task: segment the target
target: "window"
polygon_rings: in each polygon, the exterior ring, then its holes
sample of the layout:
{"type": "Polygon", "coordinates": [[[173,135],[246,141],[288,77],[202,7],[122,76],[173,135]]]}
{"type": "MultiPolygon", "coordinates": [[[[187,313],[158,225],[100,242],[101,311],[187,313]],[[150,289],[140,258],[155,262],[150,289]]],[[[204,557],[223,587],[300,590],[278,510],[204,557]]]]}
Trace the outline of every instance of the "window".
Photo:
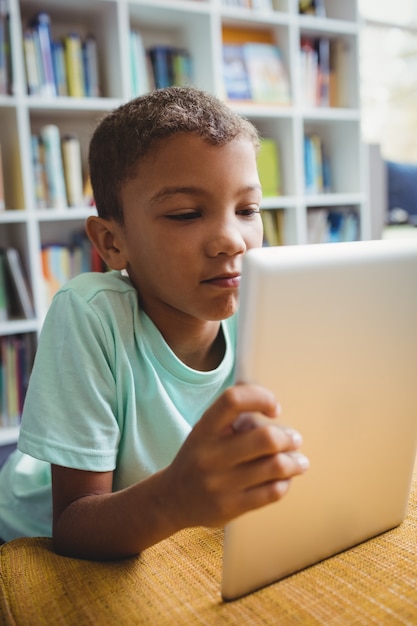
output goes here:
{"type": "Polygon", "coordinates": [[[364,141],[368,143],[377,143],[381,145],[381,153],[385,159],[402,162],[417,163],[417,2],[413,0],[359,0],[359,9],[364,21],[361,37],[360,60],[362,114],[362,129],[364,141]]]}

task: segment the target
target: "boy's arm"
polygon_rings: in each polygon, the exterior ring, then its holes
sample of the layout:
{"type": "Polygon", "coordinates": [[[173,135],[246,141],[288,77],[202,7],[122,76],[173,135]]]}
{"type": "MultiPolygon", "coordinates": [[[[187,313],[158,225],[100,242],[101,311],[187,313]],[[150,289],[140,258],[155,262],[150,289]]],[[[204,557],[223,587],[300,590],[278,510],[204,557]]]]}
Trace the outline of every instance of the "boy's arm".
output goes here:
{"type": "Polygon", "coordinates": [[[193,429],[171,465],[146,479],[123,490],[112,493],[112,472],[97,473],[70,469],[56,466],[52,466],[54,522],[53,535],[56,552],[67,555],[95,559],[115,559],[133,555],[171,535],[182,528],[201,525],[210,527],[221,526],[240,514],[280,499],[288,490],[290,479],[306,470],[307,460],[297,452],[301,440],[297,433],[288,429],[267,425],[240,432],[234,432],[233,424],[241,413],[259,412],[269,417],[276,417],[276,402],[269,392],[258,386],[238,385],[227,390],[206,412],[193,429]]]}

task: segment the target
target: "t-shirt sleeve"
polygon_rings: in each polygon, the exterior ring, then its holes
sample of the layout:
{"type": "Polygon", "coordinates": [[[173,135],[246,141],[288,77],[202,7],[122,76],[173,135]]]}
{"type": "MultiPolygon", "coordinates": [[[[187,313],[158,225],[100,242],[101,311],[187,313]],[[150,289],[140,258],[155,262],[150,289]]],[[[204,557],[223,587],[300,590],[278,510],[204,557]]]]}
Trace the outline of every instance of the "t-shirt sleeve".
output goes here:
{"type": "Polygon", "coordinates": [[[69,290],[60,292],[55,298],[45,320],[40,339],[25,401],[18,448],[34,457],[57,465],[91,471],[110,471],[115,468],[120,431],[117,419],[117,398],[114,371],[115,352],[111,329],[106,326],[94,307],[75,292],[69,290]]]}

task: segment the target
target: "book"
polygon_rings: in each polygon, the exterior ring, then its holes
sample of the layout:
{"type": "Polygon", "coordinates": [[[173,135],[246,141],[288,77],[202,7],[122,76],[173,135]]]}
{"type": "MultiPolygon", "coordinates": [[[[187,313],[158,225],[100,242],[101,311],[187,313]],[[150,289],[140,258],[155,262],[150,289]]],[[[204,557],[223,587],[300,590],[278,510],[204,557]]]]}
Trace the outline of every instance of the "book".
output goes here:
{"type": "Polygon", "coordinates": [[[23,317],[27,319],[32,319],[35,315],[32,299],[27,280],[22,264],[19,252],[13,247],[8,247],[5,251],[5,258],[11,291],[10,298],[12,312],[18,317],[23,317]]]}
{"type": "Polygon", "coordinates": [[[65,135],[62,139],[62,157],[63,163],[65,184],[68,203],[69,207],[84,206],[83,181],[82,171],[81,150],[79,139],[74,135],[65,135]]]}
{"type": "Polygon", "coordinates": [[[353,241],[359,240],[359,219],[357,211],[350,207],[336,207],[326,208],[318,207],[313,209],[309,209],[307,213],[307,239],[308,243],[327,243],[353,241]]]}
{"type": "Polygon", "coordinates": [[[129,39],[131,86],[131,97],[133,98],[148,92],[150,91],[149,68],[146,51],[141,33],[137,30],[131,28],[129,35],[129,39]]]}
{"type": "Polygon", "coordinates": [[[98,56],[96,38],[92,35],[88,35],[82,42],[82,53],[84,80],[84,91],[86,97],[100,97],[101,93],[100,86],[98,56]]]}
{"type": "Polygon", "coordinates": [[[327,17],[326,16],[325,0],[299,0],[299,14],[306,14],[323,17],[327,17]]]}
{"type": "Polygon", "coordinates": [[[72,97],[85,97],[85,84],[82,53],[82,43],[80,34],[76,33],[69,33],[64,39],[64,46],[65,64],[67,77],[68,95],[72,97]]]}
{"type": "Polygon", "coordinates": [[[193,67],[192,58],[188,50],[181,48],[175,48],[172,52],[172,66],[173,84],[179,86],[185,86],[193,84],[193,67]]]}
{"type": "Polygon", "coordinates": [[[42,270],[45,288],[44,287],[45,306],[48,308],[55,294],[59,289],[70,277],[69,272],[70,265],[69,254],[69,249],[63,245],[59,244],[52,244],[41,248],[41,260],[42,270]]]}
{"type": "Polygon", "coordinates": [[[260,211],[263,224],[264,231],[263,246],[278,246],[284,244],[283,229],[283,211],[280,209],[264,209],[260,211]]]}
{"type": "Polygon", "coordinates": [[[312,194],[316,192],[315,185],[315,177],[314,148],[310,136],[306,135],[304,137],[304,190],[306,194],[312,194]]]}
{"type": "Polygon", "coordinates": [[[37,44],[35,41],[35,32],[31,29],[26,29],[23,34],[23,40],[24,56],[26,76],[27,86],[27,91],[28,95],[39,95],[41,92],[43,80],[43,71],[41,75],[41,69],[38,62],[37,44]]]}
{"type": "Polygon", "coordinates": [[[264,197],[273,196],[281,195],[281,184],[280,161],[279,150],[277,142],[275,140],[268,138],[261,138],[261,145],[257,160],[257,167],[262,189],[262,193],[264,197]]]}
{"type": "Polygon", "coordinates": [[[10,70],[11,66],[10,61],[10,48],[9,25],[9,18],[7,0],[0,0],[0,95],[6,95],[11,93],[11,81],[10,70]]]}
{"type": "Polygon", "coordinates": [[[319,37],[315,38],[307,37],[302,37],[300,43],[301,88],[303,97],[304,104],[308,106],[330,106],[330,40],[326,37],[319,37]]]}
{"type": "Polygon", "coordinates": [[[155,86],[157,88],[164,88],[173,85],[173,79],[172,56],[173,48],[170,46],[157,45],[149,48],[148,51],[150,58],[152,67],[155,86]]]}
{"type": "Polygon", "coordinates": [[[91,179],[89,174],[88,173],[84,180],[83,191],[83,202],[84,206],[91,206],[89,207],[95,206],[95,202],[91,183],[91,179]]]}
{"type": "Polygon", "coordinates": [[[60,135],[59,128],[55,125],[49,124],[42,127],[40,131],[40,135],[42,142],[44,154],[44,160],[48,194],[48,205],[52,208],[60,209],[67,208],[67,199],[61,149],[60,135]]]}
{"type": "Polygon", "coordinates": [[[300,82],[303,106],[316,106],[317,102],[318,76],[318,54],[312,38],[306,37],[302,37],[300,41],[300,82]]]}
{"type": "Polygon", "coordinates": [[[53,61],[55,82],[57,94],[59,96],[68,96],[67,80],[65,62],[64,43],[60,40],[56,40],[52,42],[52,55],[53,61]]]}
{"type": "Polygon", "coordinates": [[[350,48],[351,44],[347,38],[338,38],[330,40],[329,63],[329,105],[335,107],[346,107],[352,104],[355,106],[355,95],[349,87],[349,82],[348,77],[350,72],[349,68],[350,48]]]}
{"type": "Polygon", "coordinates": [[[0,212],[4,211],[6,208],[5,190],[4,183],[3,161],[2,156],[2,147],[0,143],[0,212]]]}
{"type": "Polygon", "coordinates": [[[328,213],[327,209],[321,208],[315,208],[307,210],[307,242],[310,244],[323,243],[327,241],[328,225],[328,213]]]}
{"type": "Polygon", "coordinates": [[[19,425],[23,408],[23,404],[27,389],[30,372],[33,361],[33,349],[31,343],[30,335],[9,335],[0,338],[0,427],[13,427],[19,425]]]}
{"type": "Polygon", "coordinates": [[[257,102],[285,105],[290,105],[290,93],[289,82],[281,51],[276,45],[264,43],[252,42],[244,44],[243,49],[244,57],[249,76],[249,80],[252,99],[257,102]]]}
{"type": "Polygon", "coordinates": [[[9,316],[9,312],[7,283],[6,272],[6,263],[5,254],[4,250],[0,250],[0,322],[8,321],[9,316]]]}
{"type": "Polygon", "coordinates": [[[223,79],[225,90],[225,96],[231,100],[250,100],[252,96],[249,80],[249,76],[243,52],[243,46],[240,44],[223,44],[223,79]]]}
{"type": "Polygon", "coordinates": [[[330,40],[326,37],[320,37],[315,40],[315,47],[317,51],[318,70],[317,75],[317,106],[328,107],[330,104],[330,40]]]}
{"type": "Polygon", "coordinates": [[[43,148],[40,136],[32,133],[31,140],[32,166],[36,208],[42,209],[46,208],[48,195],[47,188],[46,177],[43,154],[43,148]]]}
{"type": "Polygon", "coordinates": [[[304,165],[305,187],[305,193],[310,194],[316,194],[331,191],[330,166],[330,162],[325,150],[322,140],[317,133],[312,132],[304,135],[304,165]]]}
{"type": "Polygon", "coordinates": [[[254,42],[271,44],[275,44],[273,37],[272,32],[268,30],[252,28],[250,27],[237,27],[222,25],[222,40],[223,44],[238,44],[243,45],[249,42],[254,42]]]}
{"type": "Polygon", "coordinates": [[[40,12],[31,20],[30,25],[36,35],[35,40],[38,46],[39,56],[40,63],[43,71],[43,80],[41,90],[41,95],[48,96],[57,96],[54,72],[52,53],[52,42],[50,26],[51,19],[48,13],[44,12],[40,12]]]}

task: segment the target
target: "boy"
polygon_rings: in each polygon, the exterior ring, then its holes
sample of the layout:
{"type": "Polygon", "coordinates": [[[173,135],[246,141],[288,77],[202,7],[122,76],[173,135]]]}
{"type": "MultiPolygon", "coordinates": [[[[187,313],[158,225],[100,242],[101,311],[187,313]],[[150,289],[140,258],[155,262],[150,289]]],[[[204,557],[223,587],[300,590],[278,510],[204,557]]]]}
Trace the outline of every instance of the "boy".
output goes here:
{"type": "Polygon", "coordinates": [[[241,414],[257,412],[271,418],[278,416],[277,402],[269,391],[254,385],[232,385],[237,303],[242,258],[247,249],[262,245],[261,192],[256,166],[258,136],[253,126],[210,95],[193,88],[172,88],[156,91],[120,107],[101,122],[91,139],[89,165],[98,215],[87,220],[87,234],[112,272],[80,275],[61,290],[54,300],[44,324],[25,405],[18,448],[1,472],[0,535],[6,540],[19,535],[52,535],[57,553],[91,559],[114,559],[136,554],[180,529],[194,525],[220,526],[238,515],[281,498],[288,489],[290,479],[305,470],[309,462],[297,451],[302,440],[297,432],[272,425],[238,429],[236,421],[241,414]]]}

